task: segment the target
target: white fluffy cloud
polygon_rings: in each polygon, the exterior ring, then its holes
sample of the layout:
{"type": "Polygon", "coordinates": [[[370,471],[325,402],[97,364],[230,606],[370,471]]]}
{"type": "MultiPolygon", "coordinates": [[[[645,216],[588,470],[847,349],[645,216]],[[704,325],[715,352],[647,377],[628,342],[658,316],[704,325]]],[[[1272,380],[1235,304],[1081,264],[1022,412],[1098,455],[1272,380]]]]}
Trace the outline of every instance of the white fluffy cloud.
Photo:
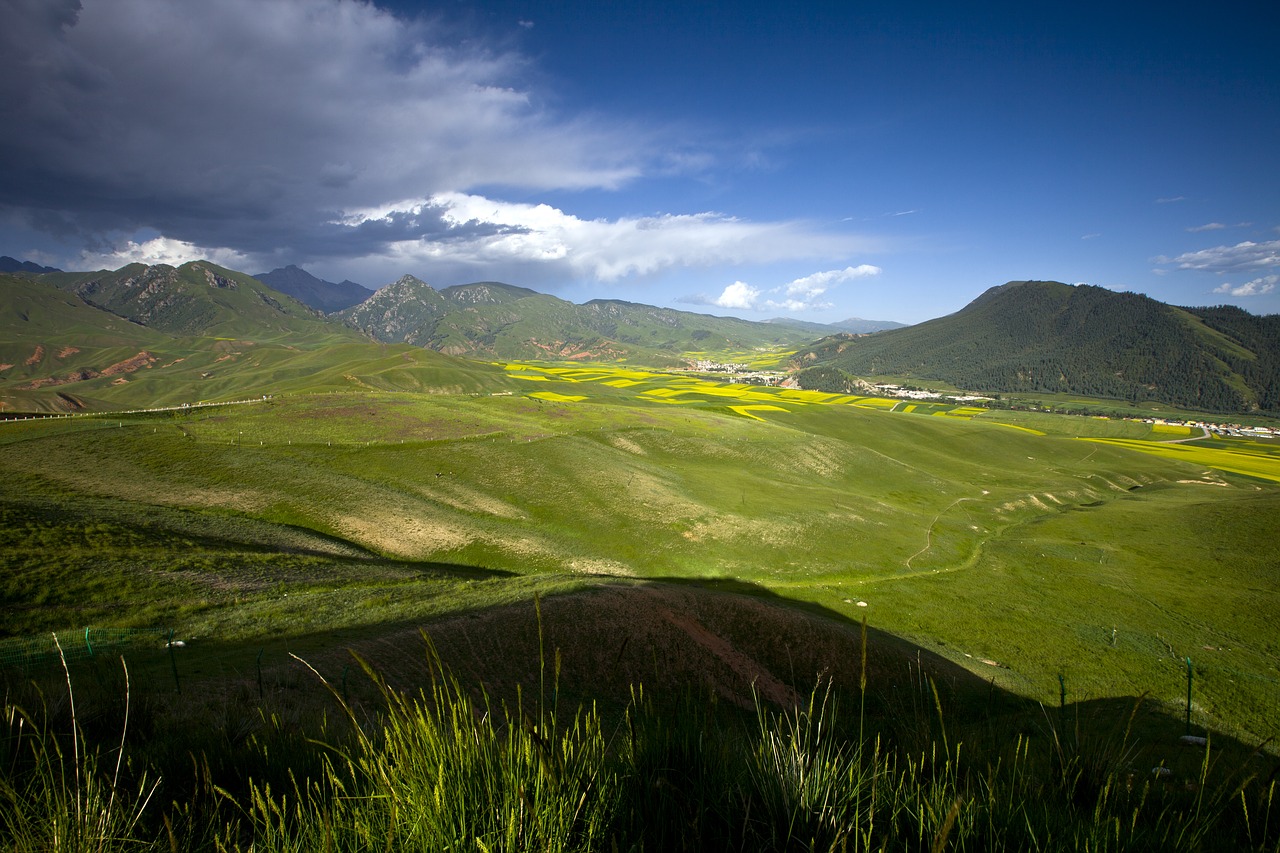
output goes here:
{"type": "Polygon", "coordinates": [[[587,220],[546,204],[511,203],[473,194],[446,192],[427,198],[350,211],[334,223],[340,229],[393,229],[403,222],[436,222],[428,238],[407,237],[394,242],[393,250],[403,261],[456,269],[495,270],[539,265],[564,275],[607,282],[657,273],[670,268],[764,263],[852,253],[867,248],[867,240],[842,234],[828,234],[801,222],[752,222],[712,212],[587,220]]]}
{"type": "Polygon", "coordinates": [[[1223,245],[1193,252],[1184,253],[1174,257],[1161,256],[1155,259],[1156,263],[1173,265],[1176,269],[1218,272],[1224,273],[1257,270],[1280,266],[1280,240],[1258,242],[1246,241],[1230,246],[1223,245]]]}
{"type": "Polygon", "coordinates": [[[158,237],[140,242],[130,240],[110,250],[97,252],[87,251],[81,254],[79,269],[114,269],[132,263],[180,265],[189,261],[205,259],[229,268],[241,270],[246,268],[249,258],[231,250],[212,247],[202,247],[186,242],[163,237],[158,237]]]}
{"type": "Polygon", "coordinates": [[[585,219],[550,205],[495,201],[493,194],[617,189],[643,178],[710,169],[709,152],[690,149],[687,137],[608,115],[566,116],[544,105],[559,100],[537,89],[538,71],[524,55],[434,19],[397,14],[363,0],[247,0],[5,0],[5,26],[0,27],[0,126],[23,131],[0,134],[0,163],[22,167],[0,169],[0,217],[71,244],[70,263],[104,266],[132,261],[179,262],[201,256],[256,272],[287,263],[303,263],[375,283],[410,271],[444,281],[477,275],[548,284],[569,279],[609,282],[655,275],[665,270],[847,257],[870,247],[865,240],[798,221],[753,222],[711,211],[585,219]]]}
{"type": "Polygon", "coordinates": [[[833,286],[842,282],[865,277],[878,275],[882,270],[878,267],[868,264],[863,264],[856,267],[847,267],[843,269],[820,272],[794,280],[786,285],[783,289],[789,298],[809,300],[820,296],[833,286]]]}
{"type": "Polygon", "coordinates": [[[1274,292],[1280,280],[1280,275],[1273,274],[1258,278],[1240,285],[1234,285],[1226,283],[1214,289],[1214,293],[1226,294],[1235,297],[1246,297],[1263,295],[1274,292]]]}
{"type": "Polygon", "coordinates": [[[712,301],[713,305],[723,308],[751,310],[756,308],[756,304],[760,294],[760,290],[738,280],[725,288],[721,295],[712,301]]]}
{"type": "Polygon", "coordinates": [[[794,280],[787,284],[765,291],[740,281],[727,286],[719,297],[695,296],[682,299],[686,303],[747,310],[796,312],[831,308],[831,304],[822,299],[829,289],[842,282],[881,274],[881,268],[868,264],[815,273],[794,280]],[[762,298],[768,294],[780,294],[780,299],[762,298]]]}

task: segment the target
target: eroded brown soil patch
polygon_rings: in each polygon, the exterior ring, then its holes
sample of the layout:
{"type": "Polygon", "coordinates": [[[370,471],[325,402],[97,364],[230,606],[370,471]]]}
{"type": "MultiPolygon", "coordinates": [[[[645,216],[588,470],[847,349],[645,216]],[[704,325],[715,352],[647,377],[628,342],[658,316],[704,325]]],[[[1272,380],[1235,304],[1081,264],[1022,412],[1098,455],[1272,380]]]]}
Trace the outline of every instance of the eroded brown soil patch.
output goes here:
{"type": "Polygon", "coordinates": [[[44,387],[57,386],[102,377],[118,376],[131,373],[143,368],[149,367],[157,361],[156,357],[144,350],[131,358],[115,363],[99,371],[90,368],[82,369],[60,377],[51,377],[34,380],[20,387],[20,390],[34,390],[44,387]]]}

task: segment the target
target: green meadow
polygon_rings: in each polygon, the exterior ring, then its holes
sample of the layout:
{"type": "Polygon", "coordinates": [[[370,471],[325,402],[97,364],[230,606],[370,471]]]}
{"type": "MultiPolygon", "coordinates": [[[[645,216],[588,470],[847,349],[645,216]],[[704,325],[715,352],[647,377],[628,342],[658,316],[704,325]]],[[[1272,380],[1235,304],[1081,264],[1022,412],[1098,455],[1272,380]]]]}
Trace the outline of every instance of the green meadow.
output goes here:
{"type": "MultiPolygon", "coordinates": [[[[633,366],[549,363],[451,364],[395,346],[373,361],[241,346],[227,360],[266,357],[275,370],[228,374],[221,404],[185,408],[174,377],[157,375],[166,409],[0,421],[0,672],[4,673],[6,734],[0,741],[0,843],[26,850],[544,849],[549,850],[1275,849],[1280,840],[1275,763],[1280,662],[1272,615],[1280,611],[1280,474],[1276,450],[1265,439],[1196,439],[1189,429],[1118,420],[749,386],[633,366]],[[1187,731],[1208,745],[1181,745],[1187,731]]],[[[145,402],[145,376],[127,385],[126,406],[145,402]]]]}
{"type": "Polygon", "coordinates": [[[16,636],[93,626],[163,626],[188,639],[193,670],[212,672],[221,649],[279,646],[330,651],[387,629],[558,593],[654,579],[738,589],[876,628],[938,654],[993,685],[1047,704],[1142,695],[1177,717],[1185,707],[1186,659],[1195,667],[1194,722],[1248,741],[1280,736],[1274,709],[1280,698],[1280,653],[1269,621],[1280,608],[1274,547],[1280,523],[1278,456],[1260,441],[1163,443],[1179,434],[1138,422],[1005,411],[719,383],[680,374],[606,365],[510,364],[462,393],[409,393],[372,390],[282,395],[234,406],[0,423],[0,505],[3,521],[5,633],[16,636]]]}

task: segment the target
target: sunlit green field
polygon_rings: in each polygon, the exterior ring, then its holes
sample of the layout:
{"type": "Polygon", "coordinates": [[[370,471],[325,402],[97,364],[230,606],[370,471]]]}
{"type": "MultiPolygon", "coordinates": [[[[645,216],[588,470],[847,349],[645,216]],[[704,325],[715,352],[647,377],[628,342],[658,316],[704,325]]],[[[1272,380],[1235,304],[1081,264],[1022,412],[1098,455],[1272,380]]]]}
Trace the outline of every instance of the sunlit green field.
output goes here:
{"type": "Polygon", "coordinates": [[[1173,444],[1164,442],[1137,441],[1130,439],[1098,438],[1093,440],[1192,464],[1280,483],[1280,446],[1264,445],[1249,439],[1237,440],[1232,439],[1190,443],[1173,444]]]}
{"type": "Polygon", "coordinates": [[[275,397],[239,407],[0,424],[0,500],[5,633],[21,634],[86,625],[166,625],[213,648],[332,633],[332,643],[479,607],[633,577],[743,582],[904,637],[1018,693],[1056,704],[1062,683],[1073,700],[1149,694],[1175,712],[1185,697],[1186,658],[1196,667],[1195,713],[1200,724],[1259,739],[1279,735],[1280,651],[1270,619],[1280,608],[1280,485],[1277,455],[1259,442],[1163,443],[1186,435],[1145,424],[715,383],[689,376],[613,366],[508,364],[492,383],[454,394],[356,392],[275,397]]]}

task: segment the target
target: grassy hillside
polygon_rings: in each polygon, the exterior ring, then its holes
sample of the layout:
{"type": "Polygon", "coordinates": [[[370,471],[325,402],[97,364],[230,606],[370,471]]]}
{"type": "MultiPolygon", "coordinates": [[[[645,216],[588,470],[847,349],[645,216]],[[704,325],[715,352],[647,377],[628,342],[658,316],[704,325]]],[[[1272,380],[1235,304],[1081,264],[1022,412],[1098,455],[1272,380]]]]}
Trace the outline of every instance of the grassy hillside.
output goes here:
{"type": "Polygon", "coordinates": [[[363,385],[433,375],[432,394],[362,390],[292,395],[197,410],[0,422],[0,666],[7,697],[0,839],[47,850],[64,829],[106,850],[145,849],[142,838],[178,850],[359,848],[378,842],[436,850],[459,839],[553,849],[837,849],[852,836],[889,850],[951,846],[990,849],[1274,849],[1274,747],[1280,686],[1280,652],[1271,623],[1280,587],[1270,545],[1280,532],[1280,450],[1260,438],[1167,444],[1190,433],[1156,425],[732,385],[618,366],[510,363],[496,375],[451,373],[441,355],[400,345],[364,368],[363,385]],[[1188,658],[1195,668],[1189,731],[1210,738],[1211,749],[1183,746],[1188,658]],[[72,655],[73,711],[50,631],[72,655]],[[130,773],[105,783],[123,741],[130,773]]]}
{"type": "Polygon", "coordinates": [[[1056,392],[1124,400],[1135,404],[1150,400],[1205,412],[1279,412],[1280,348],[1276,317],[1257,317],[1228,309],[1179,309],[1137,294],[1050,282],[1013,282],[990,290],[955,314],[910,327],[863,338],[838,337],[796,354],[793,364],[805,369],[798,378],[804,386],[834,391],[846,388],[850,376],[934,379],[976,391],[1021,393],[1056,392]]]}
{"type": "MultiPolygon", "coordinates": [[[[1003,425],[969,410],[893,412],[894,402],[717,385],[607,368],[543,369],[512,364],[506,381],[523,393],[493,396],[349,394],[280,398],[227,409],[112,420],[4,424],[0,457],[11,536],[6,603],[23,615],[9,630],[23,632],[67,625],[72,601],[93,600],[84,621],[169,622],[192,634],[251,640],[268,624],[277,636],[323,630],[368,632],[464,607],[473,593],[485,603],[614,577],[743,584],[873,625],[942,652],[957,663],[1025,695],[1051,699],[1063,673],[1075,696],[1152,695],[1176,706],[1184,656],[1204,668],[1196,714],[1206,723],[1263,735],[1272,733],[1278,652],[1265,621],[1274,608],[1275,565],[1256,544],[1274,539],[1280,474],[1275,456],[1231,449],[1232,466],[1211,454],[1174,459],[1106,443],[1106,422],[1080,418],[1090,440],[1003,425]],[[164,531],[199,523],[219,531],[174,550],[164,531]],[[281,547],[243,544],[242,524],[283,541],[333,543],[281,547]],[[54,564],[63,578],[52,604],[44,585],[54,564]],[[448,566],[513,575],[481,582],[448,566]],[[129,613],[137,583],[148,589],[141,613],[129,613]],[[46,547],[66,535],[74,548],[46,547]]],[[[1118,423],[1111,435],[1161,448],[1149,426],[1118,423]]]]}

